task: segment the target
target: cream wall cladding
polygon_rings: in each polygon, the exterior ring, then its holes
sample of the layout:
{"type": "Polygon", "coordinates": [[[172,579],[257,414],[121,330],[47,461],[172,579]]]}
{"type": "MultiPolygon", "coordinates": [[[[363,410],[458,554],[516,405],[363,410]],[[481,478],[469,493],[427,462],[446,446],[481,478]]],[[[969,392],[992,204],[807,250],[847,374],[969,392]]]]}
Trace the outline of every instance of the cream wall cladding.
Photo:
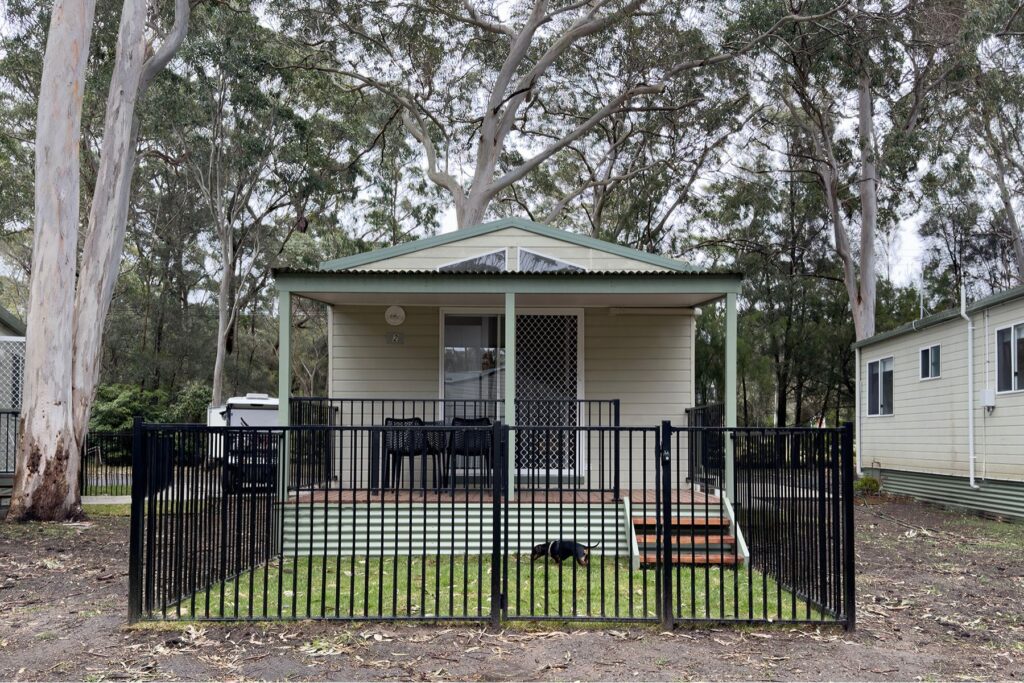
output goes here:
{"type": "MultiPolygon", "coordinates": [[[[694,317],[687,314],[660,315],[656,314],[616,315],[606,308],[587,308],[583,315],[583,398],[588,399],[621,399],[621,425],[654,427],[666,420],[683,425],[686,408],[692,406],[694,317]]],[[[406,318],[400,326],[388,326],[384,314],[386,306],[335,305],[331,312],[331,398],[438,398],[439,392],[440,308],[405,306],[406,318]],[[390,343],[389,335],[401,334],[401,343],[390,343]]],[[[653,461],[646,474],[640,457],[633,464],[633,482],[640,487],[646,475],[653,487],[653,461]]],[[[621,471],[626,486],[628,462],[623,461],[621,471]]]]}
{"type": "Polygon", "coordinates": [[[508,256],[510,269],[514,269],[518,261],[518,249],[523,248],[579,266],[589,271],[644,271],[665,272],[666,268],[534,233],[523,229],[510,227],[484,234],[359,266],[354,270],[434,270],[443,265],[502,249],[510,249],[508,256]]]}
{"type": "MultiPolygon", "coordinates": [[[[859,400],[860,414],[859,444],[862,467],[967,477],[969,472],[967,366],[967,322],[959,318],[861,347],[859,400]],[[867,373],[869,362],[891,356],[894,360],[893,415],[868,416],[867,373]],[[939,344],[941,363],[939,378],[920,379],[920,349],[939,344]]],[[[982,405],[986,387],[994,391],[996,382],[995,336],[998,328],[1024,321],[1024,297],[969,314],[975,327],[973,337],[975,445],[977,479],[1024,481],[1024,392],[995,394],[995,407],[989,410],[982,405]]]]}

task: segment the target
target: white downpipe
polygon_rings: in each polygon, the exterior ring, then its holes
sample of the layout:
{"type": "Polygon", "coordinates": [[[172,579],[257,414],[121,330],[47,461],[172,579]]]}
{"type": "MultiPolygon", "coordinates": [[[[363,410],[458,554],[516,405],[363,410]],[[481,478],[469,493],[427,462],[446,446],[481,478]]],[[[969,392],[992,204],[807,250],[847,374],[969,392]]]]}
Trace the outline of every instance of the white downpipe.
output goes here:
{"type": "Polygon", "coordinates": [[[961,287],[961,296],[960,315],[967,323],[967,379],[968,401],[968,444],[969,466],[969,486],[973,489],[979,489],[975,476],[975,430],[974,407],[974,326],[972,321],[966,310],[966,289],[961,287]]]}
{"type": "Polygon", "coordinates": [[[855,407],[855,439],[856,461],[856,472],[858,476],[863,476],[862,463],[861,419],[861,407],[862,403],[861,396],[861,351],[860,347],[855,347],[855,396],[856,400],[855,407]]]}

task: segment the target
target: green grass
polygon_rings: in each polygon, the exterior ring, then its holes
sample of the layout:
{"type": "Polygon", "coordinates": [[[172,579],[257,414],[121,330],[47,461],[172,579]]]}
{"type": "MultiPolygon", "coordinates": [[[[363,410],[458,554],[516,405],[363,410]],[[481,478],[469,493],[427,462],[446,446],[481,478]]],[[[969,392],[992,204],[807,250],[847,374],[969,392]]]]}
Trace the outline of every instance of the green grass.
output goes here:
{"type": "MultiPolygon", "coordinates": [[[[465,555],[433,557],[302,557],[277,560],[207,589],[168,609],[167,618],[318,618],[381,618],[394,616],[438,618],[487,617],[490,612],[490,556],[465,555]]],[[[596,616],[614,619],[657,618],[656,570],[631,570],[627,561],[595,556],[589,568],[538,562],[532,566],[527,555],[509,557],[507,599],[509,616],[540,616],[570,620],[575,617],[596,616]]],[[[673,609],[678,617],[769,620],[823,619],[821,614],[765,576],[744,566],[735,571],[716,567],[676,567],[673,572],[673,609]]]]}
{"type": "Polygon", "coordinates": [[[91,485],[87,487],[87,491],[82,495],[91,496],[99,496],[103,495],[116,496],[126,496],[131,495],[131,485],[91,485]]]}
{"type": "Polygon", "coordinates": [[[131,510],[130,504],[84,504],[82,508],[87,517],[126,517],[130,516],[131,510]]]}

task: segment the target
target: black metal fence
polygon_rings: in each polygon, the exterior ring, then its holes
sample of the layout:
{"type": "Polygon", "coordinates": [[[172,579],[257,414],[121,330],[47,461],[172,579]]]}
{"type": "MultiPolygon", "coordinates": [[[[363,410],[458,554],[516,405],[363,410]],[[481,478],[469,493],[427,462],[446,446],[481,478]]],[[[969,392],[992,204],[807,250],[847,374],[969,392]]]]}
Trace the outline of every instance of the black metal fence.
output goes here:
{"type": "Polygon", "coordinates": [[[0,410],[0,472],[14,472],[15,468],[17,445],[19,410],[0,410]]]}
{"type": "Polygon", "coordinates": [[[391,424],[367,426],[309,425],[275,428],[138,425],[134,433],[130,592],[130,619],[220,619],[465,620],[498,623],[504,620],[659,621],[665,624],[698,621],[853,623],[852,431],[848,430],[754,430],[707,427],[539,426],[391,424]],[[736,458],[728,473],[725,456],[714,477],[735,491],[710,490],[686,474],[691,441],[717,433],[736,458]],[[332,469],[297,475],[303,457],[309,462],[332,461],[332,469]],[[552,467],[568,450],[585,469],[552,467]],[[539,451],[522,460],[524,444],[539,451]]]}
{"type": "Polygon", "coordinates": [[[91,431],[87,434],[81,457],[81,465],[79,475],[80,493],[84,496],[108,495],[117,496],[126,496],[131,494],[132,475],[132,431],[116,432],[91,431]]]}

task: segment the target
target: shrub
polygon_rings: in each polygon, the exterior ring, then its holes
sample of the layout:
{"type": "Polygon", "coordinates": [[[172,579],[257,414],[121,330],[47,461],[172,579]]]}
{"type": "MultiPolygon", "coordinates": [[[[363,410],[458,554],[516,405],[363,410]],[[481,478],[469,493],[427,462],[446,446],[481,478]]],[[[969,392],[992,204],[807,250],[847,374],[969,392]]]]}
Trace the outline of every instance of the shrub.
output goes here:
{"type": "Polygon", "coordinates": [[[857,496],[870,496],[877,495],[880,490],[880,481],[875,477],[866,475],[857,479],[854,483],[854,491],[857,496]]]}
{"type": "Polygon", "coordinates": [[[176,423],[196,423],[205,424],[207,416],[207,410],[212,398],[212,389],[201,381],[191,381],[181,389],[167,411],[167,420],[176,423]]]}
{"type": "Polygon", "coordinates": [[[161,390],[148,390],[132,385],[109,384],[100,386],[97,391],[89,425],[90,431],[123,431],[132,429],[133,417],[137,415],[148,421],[160,421],[167,410],[167,393],[161,390]]]}

